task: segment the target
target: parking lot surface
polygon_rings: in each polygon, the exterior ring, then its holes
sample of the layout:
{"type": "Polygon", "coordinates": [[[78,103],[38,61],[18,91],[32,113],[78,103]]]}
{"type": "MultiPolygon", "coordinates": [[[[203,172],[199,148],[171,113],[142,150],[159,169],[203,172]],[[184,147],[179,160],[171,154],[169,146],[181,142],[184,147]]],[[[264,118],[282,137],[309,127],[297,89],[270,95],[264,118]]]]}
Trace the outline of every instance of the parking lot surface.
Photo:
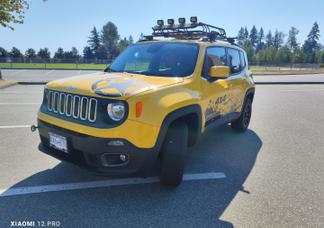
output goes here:
{"type": "Polygon", "coordinates": [[[177,188],[167,188],[155,182],[156,170],[152,170],[152,178],[147,181],[141,178],[134,182],[135,179],[111,179],[95,176],[72,165],[61,162],[38,151],[39,138],[37,133],[30,133],[29,125],[36,123],[36,115],[41,101],[43,86],[17,85],[0,91],[0,227],[10,227],[12,221],[58,221],[61,227],[324,227],[324,221],[324,114],[324,85],[257,85],[251,123],[248,131],[242,134],[234,133],[229,126],[208,129],[196,145],[189,150],[186,159],[186,175],[200,175],[204,178],[189,178],[177,188]],[[22,194],[15,194],[16,189],[25,190],[22,194]],[[47,191],[37,190],[43,189],[47,187],[47,191]]]}

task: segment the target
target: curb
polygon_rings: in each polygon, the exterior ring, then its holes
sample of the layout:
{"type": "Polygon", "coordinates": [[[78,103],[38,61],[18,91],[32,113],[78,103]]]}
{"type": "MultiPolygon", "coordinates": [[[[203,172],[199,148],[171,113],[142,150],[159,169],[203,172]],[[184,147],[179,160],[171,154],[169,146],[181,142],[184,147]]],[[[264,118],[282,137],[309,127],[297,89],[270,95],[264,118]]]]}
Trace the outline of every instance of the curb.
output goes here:
{"type": "Polygon", "coordinates": [[[17,84],[18,82],[11,80],[0,80],[0,82],[3,82],[3,84],[0,84],[0,89],[6,88],[17,84]]]}

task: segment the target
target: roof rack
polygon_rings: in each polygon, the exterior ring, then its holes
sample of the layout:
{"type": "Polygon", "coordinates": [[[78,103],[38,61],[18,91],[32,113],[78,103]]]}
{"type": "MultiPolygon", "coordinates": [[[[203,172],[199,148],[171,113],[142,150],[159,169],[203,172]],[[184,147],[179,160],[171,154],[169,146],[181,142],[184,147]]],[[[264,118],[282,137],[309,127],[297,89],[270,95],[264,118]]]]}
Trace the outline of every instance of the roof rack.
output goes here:
{"type": "Polygon", "coordinates": [[[143,36],[145,37],[142,41],[152,40],[156,37],[174,38],[178,39],[191,40],[196,40],[200,39],[213,42],[213,41],[218,40],[226,41],[234,45],[236,38],[232,37],[226,37],[226,31],[222,28],[221,28],[204,23],[198,22],[197,17],[190,17],[190,23],[186,23],[184,18],[179,18],[179,24],[175,24],[173,19],[167,19],[167,25],[164,25],[164,20],[157,20],[157,25],[153,27],[153,31],[152,35],[143,36]]]}

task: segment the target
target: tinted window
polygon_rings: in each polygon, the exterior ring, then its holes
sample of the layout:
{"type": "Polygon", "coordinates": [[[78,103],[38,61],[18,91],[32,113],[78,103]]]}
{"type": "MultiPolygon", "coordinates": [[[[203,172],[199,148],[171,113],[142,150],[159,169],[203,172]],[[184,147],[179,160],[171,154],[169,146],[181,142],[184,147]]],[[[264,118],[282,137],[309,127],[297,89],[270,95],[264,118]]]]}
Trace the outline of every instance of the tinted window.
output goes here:
{"type": "Polygon", "coordinates": [[[239,51],[234,49],[230,49],[230,47],[228,50],[229,64],[231,71],[232,74],[239,73],[241,71],[241,67],[239,51]]]}
{"type": "Polygon", "coordinates": [[[241,63],[241,67],[243,70],[246,66],[246,61],[244,53],[241,51],[240,50],[241,63]]]}
{"type": "Polygon", "coordinates": [[[227,59],[226,52],[225,48],[221,47],[209,47],[211,48],[207,48],[206,53],[205,63],[203,71],[203,75],[205,76],[209,75],[209,71],[212,66],[226,66],[227,64],[227,59]]]}
{"type": "Polygon", "coordinates": [[[136,44],[129,47],[120,55],[117,58],[110,66],[110,71],[115,72],[124,72],[135,73],[153,76],[164,76],[168,77],[187,76],[191,75],[194,70],[199,49],[198,45],[192,44],[175,43],[159,42],[147,43],[136,44]]]}

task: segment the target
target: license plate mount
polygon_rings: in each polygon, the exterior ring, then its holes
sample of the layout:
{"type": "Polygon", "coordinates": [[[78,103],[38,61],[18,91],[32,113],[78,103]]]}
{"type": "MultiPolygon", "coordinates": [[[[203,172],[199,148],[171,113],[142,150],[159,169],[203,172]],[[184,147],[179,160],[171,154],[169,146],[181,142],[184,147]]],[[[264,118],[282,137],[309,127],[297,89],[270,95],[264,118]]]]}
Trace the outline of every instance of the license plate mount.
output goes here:
{"type": "Polygon", "coordinates": [[[67,138],[63,136],[59,135],[55,133],[49,132],[49,139],[50,147],[54,148],[63,152],[68,153],[67,140],[67,138]]]}

